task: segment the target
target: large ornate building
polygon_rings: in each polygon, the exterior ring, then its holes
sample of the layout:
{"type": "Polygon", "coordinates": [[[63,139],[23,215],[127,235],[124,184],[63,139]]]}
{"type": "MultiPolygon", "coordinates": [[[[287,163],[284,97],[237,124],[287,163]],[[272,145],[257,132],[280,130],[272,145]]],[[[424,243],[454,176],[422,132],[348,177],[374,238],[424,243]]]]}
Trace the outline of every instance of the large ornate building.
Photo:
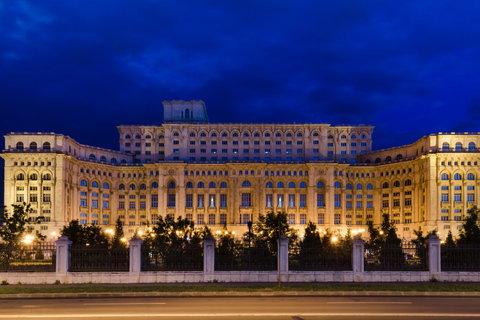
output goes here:
{"type": "Polygon", "coordinates": [[[480,133],[442,133],[426,136],[410,145],[371,152],[373,126],[333,126],[326,124],[210,124],[203,101],[169,101],[164,103],[164,120],[162,126],[119,126],[120,152],[80,144],[68,136],[52,133],[10,133],[5,136],[5,149],[2,155],[5,161],[5,204],[29,202],[33,208],[31,216],[44,216],[44,222],[37,227],[41,233],[51,235],[74,218],[85,224],[96,224],[111,228],[119,217],[124,224],[126,234],[130,235],[156,222],[159,216],[171,215],[187,218],[199,225],[207,224],[215,231],[226,225],[239,236],[246,228],[246,223],[271,210],[287,212],[290,224],[302,232],[308,220],[315,222],[319,229],[328,229],[338,234],[365,229],[368,224],[379,224],[383,213],[389,213],[401,237],[412,238],[414,230],[437,230],[443,239],[450,229],[456,235],[467,211],[479,198],[480,133]]]}

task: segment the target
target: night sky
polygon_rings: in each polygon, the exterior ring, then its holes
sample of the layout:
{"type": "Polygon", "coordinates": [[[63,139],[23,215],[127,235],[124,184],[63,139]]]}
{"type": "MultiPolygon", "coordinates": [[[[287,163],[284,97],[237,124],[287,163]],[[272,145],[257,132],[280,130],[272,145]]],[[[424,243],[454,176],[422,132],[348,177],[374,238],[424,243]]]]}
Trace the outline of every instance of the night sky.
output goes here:
{"type": "Polygon", "coordinates": [[[350,1],[262,1],[197,1],[118,0],[18,1],[0,0],[0,132],[53,132],[68,135],[82,144],[118,149],[117,124],[162,124],[162,100],[205,100],[210,122],[281,123],[323,122],[334,125],[349,124],[367,124],[375,126],[373,148],[380,149],[411,143],[430,133],[445,132],[480,132],[480,0],[350,1]]]}

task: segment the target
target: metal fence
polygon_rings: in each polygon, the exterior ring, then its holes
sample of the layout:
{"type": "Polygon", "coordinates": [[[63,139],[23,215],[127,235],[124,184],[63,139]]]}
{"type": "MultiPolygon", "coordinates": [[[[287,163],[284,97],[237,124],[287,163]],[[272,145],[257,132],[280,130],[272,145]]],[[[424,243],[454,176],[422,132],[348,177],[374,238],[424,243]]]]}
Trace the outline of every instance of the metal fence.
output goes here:
{"type": "Polygon", "coordinates": [[[142,246],[142,271],[203,271],[203,247],[197,247],[167,246],[154,247],[146,246],[142,246]]]}
{"type": "Polygon", "coordinates": [[[480,245],[476,244],[472,245],[441,245],[441,271],[480,271],[480,245]]]}
{"type": "Polygon", "coordinates": [[[56,270],[56,247],[55,243],[47,242],[42,242],[30,245],[18,245],[11,247],[7,246],[6,244],[0,243],[0,271],[16,271],[14,272],[23,271],[39,271],[43,272],[56,270]]]}
{"type": "Polygon", "coordinates": [[[364,271],[400,271],[404,270],[411,271],[427,271],[428,269],[427,261],[428,253],[428,246],[424,245],[416,245],[410,242],[405,242],[398,244],[384,244],[379,247],[373,247],[365,243],[365,249],[364,253],[365,257],[364,262],[364,271]]]}
{"type": "Polygon", "coordinates": [[[289,249],[289,269],[299,271],[341,271],[352,270],[352,248],[339,245],[330,245],[326,247],[315,247],[317,248],[296,246],[289,249]]]}
{"type": "Polygon", "coordinates": [[[74,272],[110,271],[129,271],[129,248],[127,247],[88,246],[79,245],[70,245],[70,264],[69,271],[74,272]]]}
{"type": "Polygon", "coordinates": [[[233,247],[228,247],[228,248],[217,246],[215,249],[215,271],[272,271],[277,270],[277,256],[276,252],[272,252],[266,247],[253,247],[249,248],[238,244],[233,247]]]}

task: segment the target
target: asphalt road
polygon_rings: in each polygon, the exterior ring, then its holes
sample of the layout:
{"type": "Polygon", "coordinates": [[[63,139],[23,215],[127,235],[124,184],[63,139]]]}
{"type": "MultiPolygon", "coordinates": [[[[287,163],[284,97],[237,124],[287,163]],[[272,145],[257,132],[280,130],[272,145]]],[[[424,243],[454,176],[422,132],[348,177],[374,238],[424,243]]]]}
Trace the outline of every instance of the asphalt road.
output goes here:
{"type": "Polygon", "coordinates": [[[19,300],[0,300],[0,319],[100,319],[104,320],[117,319],[194,319],[198,320],[209,319],[257,319],[261,320],[274,319],[312,320],[317,319],[480,319],[480,298],[424,297],[210,297],[183,298],[133,298],[99,299],[41,299],[19,300]]]}

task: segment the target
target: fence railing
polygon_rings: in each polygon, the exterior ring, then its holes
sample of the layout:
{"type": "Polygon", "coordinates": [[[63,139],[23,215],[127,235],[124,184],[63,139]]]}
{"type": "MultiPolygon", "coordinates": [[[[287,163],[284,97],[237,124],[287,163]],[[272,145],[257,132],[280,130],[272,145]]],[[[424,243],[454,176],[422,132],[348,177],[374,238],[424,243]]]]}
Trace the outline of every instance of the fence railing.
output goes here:
{"type": "Polygon", "coordinates": [[[148,246],[142,246],[142,262],[141,267],[142,271],[202,271],[204,266],[203,255],[204,251],[202,247],[197,247],[167,246],[154,247],[148,246]]]}
{"type": "Polygon", "coordinates": [[[272,271],[277,270],[277,253],[269,250],[268,247],[253,247],[249,248],[236,243],[236,246],[228,247],[217,246],[215,249],[215,270],[220,271],[272,271]]]}
{"type": "Polygon", "coordinates": [[[365,244],[364,251],[364,267],[365,271],[424,271],[428,270],[427,262],[428,252],[428,246],[424,245],[416,245],[410,242],[403,242],[399,244],[384,244],[379,247],[375,247],[365,244]]]}
{"type": "Polygon", "coordinates": [[[129,248],[123,247],[92,246],[87,246],[71,245],[69,249],[70,253],[70,266],[69,271],[72,272],[111,271],[129,271],[129,248]]]}
{"type": "Polygon", "coordinates": [[[309,247],[295,246],[290,248],[289,257],[289,269],[299,271],[343,271],[352,270],[352,248],[342,246],[330,245],[325,247],[309,247]]]}
{"type": "Polygon", "coordinates": [[[55,243],[47,242],[41,242],[41,243],[29,245],[24,245],[8,246],[5,244],[0,243],[0,271],[55,271],[56,267],[56,247],[55,243]]]}
{"type": "Polygon", "coordinates": [[[441,271],[480,271],[480,245],[442,245],[441,250],[441,271]]]}

